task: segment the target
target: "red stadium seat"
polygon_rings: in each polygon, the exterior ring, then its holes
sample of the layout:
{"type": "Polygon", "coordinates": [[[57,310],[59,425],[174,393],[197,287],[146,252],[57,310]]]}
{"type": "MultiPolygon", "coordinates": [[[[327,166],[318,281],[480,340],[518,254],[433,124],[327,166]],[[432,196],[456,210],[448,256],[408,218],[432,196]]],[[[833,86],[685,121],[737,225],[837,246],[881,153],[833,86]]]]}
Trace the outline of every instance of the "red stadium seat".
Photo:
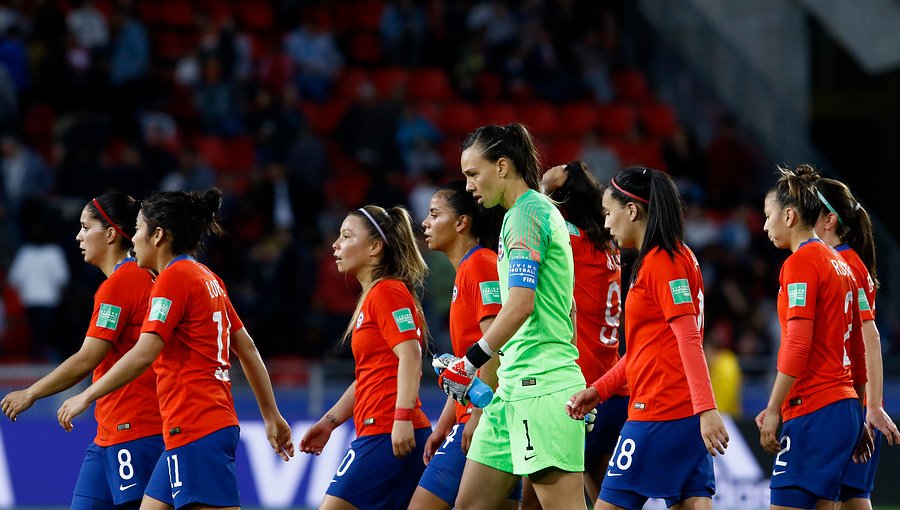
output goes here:
{"type": "Polygon", "coordinates": [[[515,106],[508,103],[490,103],[478,108],[480,115],[480,124],[484,125],[489,124],[506,125],[520,121],[519,114],[515,106]]]}
{"type": "Polygon", "coordinates": [[[598,110],[598,124],[605,134],[611,136],[622,136],[631,131],[636,122],[636,114],[633,108],[626,104],[616,103],[601,106],[598,110]]]}
{"type": "Polygon", "coordinates": [[[259,31],[272,30],[274,23],[274,16],[270,2],[266,1],[252,0],[238,0],[235,9],[235,13],[238,20],[248,29],[254,31],[259,31]]]}
{"type": "Polygon", "coordinates": [[[582,144],[579,138],[571,137],[567,137],[556,140],[549,145],[545,154],[543,162],[545,168],[549,168],[553,166],[565,164],[575,160],[579,157],[582,149],[582,144]]]}
{"type": "Polygon", "coordinates": [[[667,138],[671,136],[675,129],[676,123],[676,117],[674,112],[670,106],[660,103],[655,103],[642,106],[640,112],[640,118],[644,125],[649,136],[667,138]]]}
{"type": "Polygon", "coordinates": [[[526,125],[534,136],[545,137],[552,137],[559,133],[560,126],[560,119],[556,107],[551,104],[542,102],[535,102],[531,103],[527,103],[519,107],[519,113],[521,118],[521,122],[526,125]]]}
{"type": "Polygon", "coordinates": [[[482,72],[475,77],[475,85],[479,99],[483,102],[497,101],[501,98],[504,88],[503,79],[499,74],[487,72],[482,72]]]}
{"type": "Polygon", "coordinates": [[[334,100],[320,104],[309,102],[302,102],[300,107],[311,127],[314,132],[319,135],[326,136],[333,134],[337,129],[343,116],[347,109],[348,105],[347,101],[343,100],[334,100]]]}
{"type": "Polygon", "coordinates": [[[417,112],[436,126],[440,125],[441,116],[443,111],[443,107],[440,103],[428,102],[420,103],[415,107],[417,112]]]}
{"type": "Polygon", "coordinates": [[[195,10],[192,4],[187,0],[162,0],[156,4],[155,20],[160,24],[173,28],[190,29],[195,27],[195,10]]]}
{"type": "Polygon", "coordinates": [[[636,70],[625,70],[613,72],[612,81],[616,91],[616,95],[619,100],[631,101],[640,103],[651,99],[651,94],[646,81],[646,78],[642,71],[636,70]]]}
{"type": "Polygon", "coordinates": [[[447,74],[443,69],[437,68],[430,68],[413,71],[409,79],[408,87],[409,97],[416,101],[440,101],[444,102],[452,100],[455,94],[447,74]]]}
{"type": "Polygon", "coordinates": [[[355,98],[358,92],[359,88],[362,84],[370,81],[369,73],[366,70],[358,68],[346,68],[339,76],[337,80],[334,95],[335,99],[345,99],[347,100],[355,98]]]}
{"type": "Polygon", "coordinates": [[[460,158],[461,154],[460,145],[460,141],[454,140],[446,140],[440,143],[437,148],[440,154],[446,169],[445,175],[450,179],[460,179],[460,158]]]}
{"type": "Polygon", "coordinates": [[[55,120],[55,112],[53,106],[48,103],[37,103],[28,110],[23,123],[23,130],[29,139],[37,139],[49,137],[52,133],[53,127],[55,120]]]}
{"type": "Polygon", "coordinates": [[[221,138],[210,136],[199,136],[194,140],[195,149],[205,162],[216,171],[223,172],[228,170],[229,162],[229,156],[226,141],[221,138]]]}
{"type": "Polygon", "coordinates": [[[386,98],[391,96],[397,88],[405,88],[409,77],[407,70],[400,68],[384,68],[373,71],[371,78],[379,97],[386,98]]]}
{"type": "Polygon", "coordinates": [[[382,61],[383,55],[381,47],[381,40],[379,35],[372,31],[355,31],[350,35],[349,52],[350,60],[357,65],[372,66],[382,61]]]}
{"type": "Polygon", "coordinates": [[[597,126],[598,108],[597,104],[590,102],[580,102],[578,103],[571,103],[564,105],[560,108],[560,112],[559,133],[566,135],[577,136],[581,136],[590,131],[594,130],[597,126]]]}
{"type": "Polygon", "coordinates": [[[166,62],[173,62],[177,60],[192,51],[196,46],[193,34],[183,34],[177,31],[163,30],[155,30],[153,36],[153,51],[156,58],[161,61],[166,62]]]}
{"type": "Polygon", "coordinates": [[[229,0],[196,0],[196,5],[200,11],[206,13],[213,22],[217,23],[221,23],[233,15],[234,11],[232,4],[229,0]]]}
{"type": "Polygon", "coordinates": [[[475,107],[468,103],[460,102],[456,102],[445,105],[441,117],[439,125],[440,129],[448,136],[464,136],[479,126],[480,120],[479,114],[475,107]]]}
{"type": "Polygon", "coordinates": [[[366,29],[374,31],[380,31],[381,15],[383,5],[380,0],[361,0],[353,5],[351,20],[351,25],[357,29],[366,29]]]}

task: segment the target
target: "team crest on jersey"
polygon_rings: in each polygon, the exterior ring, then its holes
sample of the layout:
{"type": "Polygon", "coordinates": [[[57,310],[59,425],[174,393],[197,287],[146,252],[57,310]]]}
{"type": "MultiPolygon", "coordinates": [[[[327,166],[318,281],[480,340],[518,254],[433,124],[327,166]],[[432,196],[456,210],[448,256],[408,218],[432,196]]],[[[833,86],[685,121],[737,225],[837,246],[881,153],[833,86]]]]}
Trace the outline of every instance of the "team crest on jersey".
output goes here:
{"type": "Polygon", "coordinates": [[[458,289],[456,285],[454,284],[453,290],[452,293],[452,297],[451,302],[455,302],[457,300],[458,294],[458,289]]]}
{"type": "Polygon", "coordinates": [[[788,292],[788,306],[789,308],[806,306],[807,284],[805,283],[796,283],[788,284],[787,288],[788,292]]]}
{"type": "Polygon", "coordinates": [[[359,315],[356,322],[356,328],[358,329],[362,324],[364,320],[364,313],[361,311],[359,314],[359,315]]]}
{"type": "Polygon", "coordinates": [[[105,303],[101,303],[98,313],[98,317],[96,323],[96,327],[114,330],[117,328],[118,323],[121,312],[121,307],[116,306],[105,303]]]}

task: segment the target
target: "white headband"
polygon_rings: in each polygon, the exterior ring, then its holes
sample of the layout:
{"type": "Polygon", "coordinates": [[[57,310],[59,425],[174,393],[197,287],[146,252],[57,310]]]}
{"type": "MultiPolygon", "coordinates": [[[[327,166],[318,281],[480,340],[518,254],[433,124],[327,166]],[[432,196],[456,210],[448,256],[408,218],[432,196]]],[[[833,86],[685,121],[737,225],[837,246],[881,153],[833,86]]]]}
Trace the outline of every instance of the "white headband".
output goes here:
{"type": "Polygon", "coordinates": [[[385,233],[370,213],[364,208],[357,209],[364,214],[370,221],[375,227],[382,238],[387,245],[388,241],[385,234],[385,233]]]}

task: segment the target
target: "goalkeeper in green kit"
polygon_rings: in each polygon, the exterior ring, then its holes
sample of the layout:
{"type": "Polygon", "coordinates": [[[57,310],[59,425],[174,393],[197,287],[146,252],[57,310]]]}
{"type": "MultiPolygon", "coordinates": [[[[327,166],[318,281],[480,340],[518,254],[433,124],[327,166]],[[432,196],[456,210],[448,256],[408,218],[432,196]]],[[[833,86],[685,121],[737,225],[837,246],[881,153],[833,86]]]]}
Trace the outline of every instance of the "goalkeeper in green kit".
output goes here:
{"type": "Polygon", "coordinates": [[[576,360],[579,354],[573,342],[573,303],[574,267],[568,231],[565,221],[553,203],[539,192],[541,173],[535,145],[529,132],[521,123],[506,126],[488,125],[474,130],[462,144],[461,166],[469,190],[484,207],[503,206],[505,210],[497,261],[503,307],[482,339],[471,347],[463,358],[452,358],[444,364],[439,383],[447,394],[463,403],[477,369],[497,354],[500,360],[499,385],[492,403],[486,407],[469,449],[456,506],[460,510],[495,508],[504,502],[520,475],[529,477],[544,510],[583,508],[584,424],[569,418],[564,407],[570,396],[586,386],[576,360]]]}

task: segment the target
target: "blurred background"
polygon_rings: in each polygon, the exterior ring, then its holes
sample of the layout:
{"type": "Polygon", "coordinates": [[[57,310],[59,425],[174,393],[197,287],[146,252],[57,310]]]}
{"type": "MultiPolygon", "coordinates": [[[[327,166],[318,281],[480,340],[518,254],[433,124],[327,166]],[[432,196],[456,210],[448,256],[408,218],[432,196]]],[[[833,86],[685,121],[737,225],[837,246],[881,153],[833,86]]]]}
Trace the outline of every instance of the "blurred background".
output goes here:
{"type": "MultiPolygon", "coordinates": [[[[406,205],[419,222],[437,185],[459,177],[459,143],[480,124],[522,122],[536,135],[545,168],[582,158],[602,182],[624,167],[640,164],[666,170],[678,181],[687,205],[687,240],[700,259],[706,290],[706,345],[718,400],[746,433],[747,455],[722,468],[734,491],[720,490],[722,508],[759,508],[771,459],[754,450],[759,440],[749,420],[766,404],[780,333],[775,310],[778,270],[788,252],[773,249],[763,232],[762,197],[774,181],[776,164],[812,163],[828,175],[845,181],[877,221],[880,288],[876,307],[885,363],[885,401],[889,413],[900,408],[900,250],[896,241],[900,223],[900,49],[900,2],[819,0],[732,2],[724,0],[456,0],[0,0],[0,391],[27,386],[80,347],[101,273],[82,261],[74,238],[83,204],[103,192],[120,189],[140,199],[158,190],[223,189],[226,237],[211,241],[202,259],[224,279],[232,299],[267,362],[285,412],[301,425],[331,405],[352,378],[352,356],[339,338],[354,308],[359,284],[335,272],[331,244],[347,211],[365,204],[406,205]],[[761,469],[741,472],[744,460],[761,469]]],[[[82,442],[53,427],[55,411],[64,396],[47,399],[15,424],[0,424],[0,507],[67,505],[92,425],[81,423],[82,442]],[[61,465],[59,487],[29,486],[30,471],[47,467],[15,453],[31,440],[53,445],[45,461],[61,465]]],[[[306,459],[288,468],[243,464],[250,488],[241,487],[251,506],[315,506],[321,497],[317,477],[330,477],[334,467],[306,459]],[[271,468],[294,482],[261,489],[277,478],[271,468]],[[282,500],[262,495],[287,491],[282,500]]],[[[454,272],[444,256],[422,248],[432,272],[423,291],[433,353],[449,350],[447,319],[454,272]]],[[[426,369],[421,394],[436,418],[443,398],[426,369]]],[[[900,487],[878,484],[875,502],[900,505],[900,487]]],[[[234,389],[246,420],[258,419],[239,378],[234,389]]],[[[900,469],[900,454],[884,453],[881,480],[900,469]]],[[[343,445],[329,446],[340,461],[343,445]]]]}

